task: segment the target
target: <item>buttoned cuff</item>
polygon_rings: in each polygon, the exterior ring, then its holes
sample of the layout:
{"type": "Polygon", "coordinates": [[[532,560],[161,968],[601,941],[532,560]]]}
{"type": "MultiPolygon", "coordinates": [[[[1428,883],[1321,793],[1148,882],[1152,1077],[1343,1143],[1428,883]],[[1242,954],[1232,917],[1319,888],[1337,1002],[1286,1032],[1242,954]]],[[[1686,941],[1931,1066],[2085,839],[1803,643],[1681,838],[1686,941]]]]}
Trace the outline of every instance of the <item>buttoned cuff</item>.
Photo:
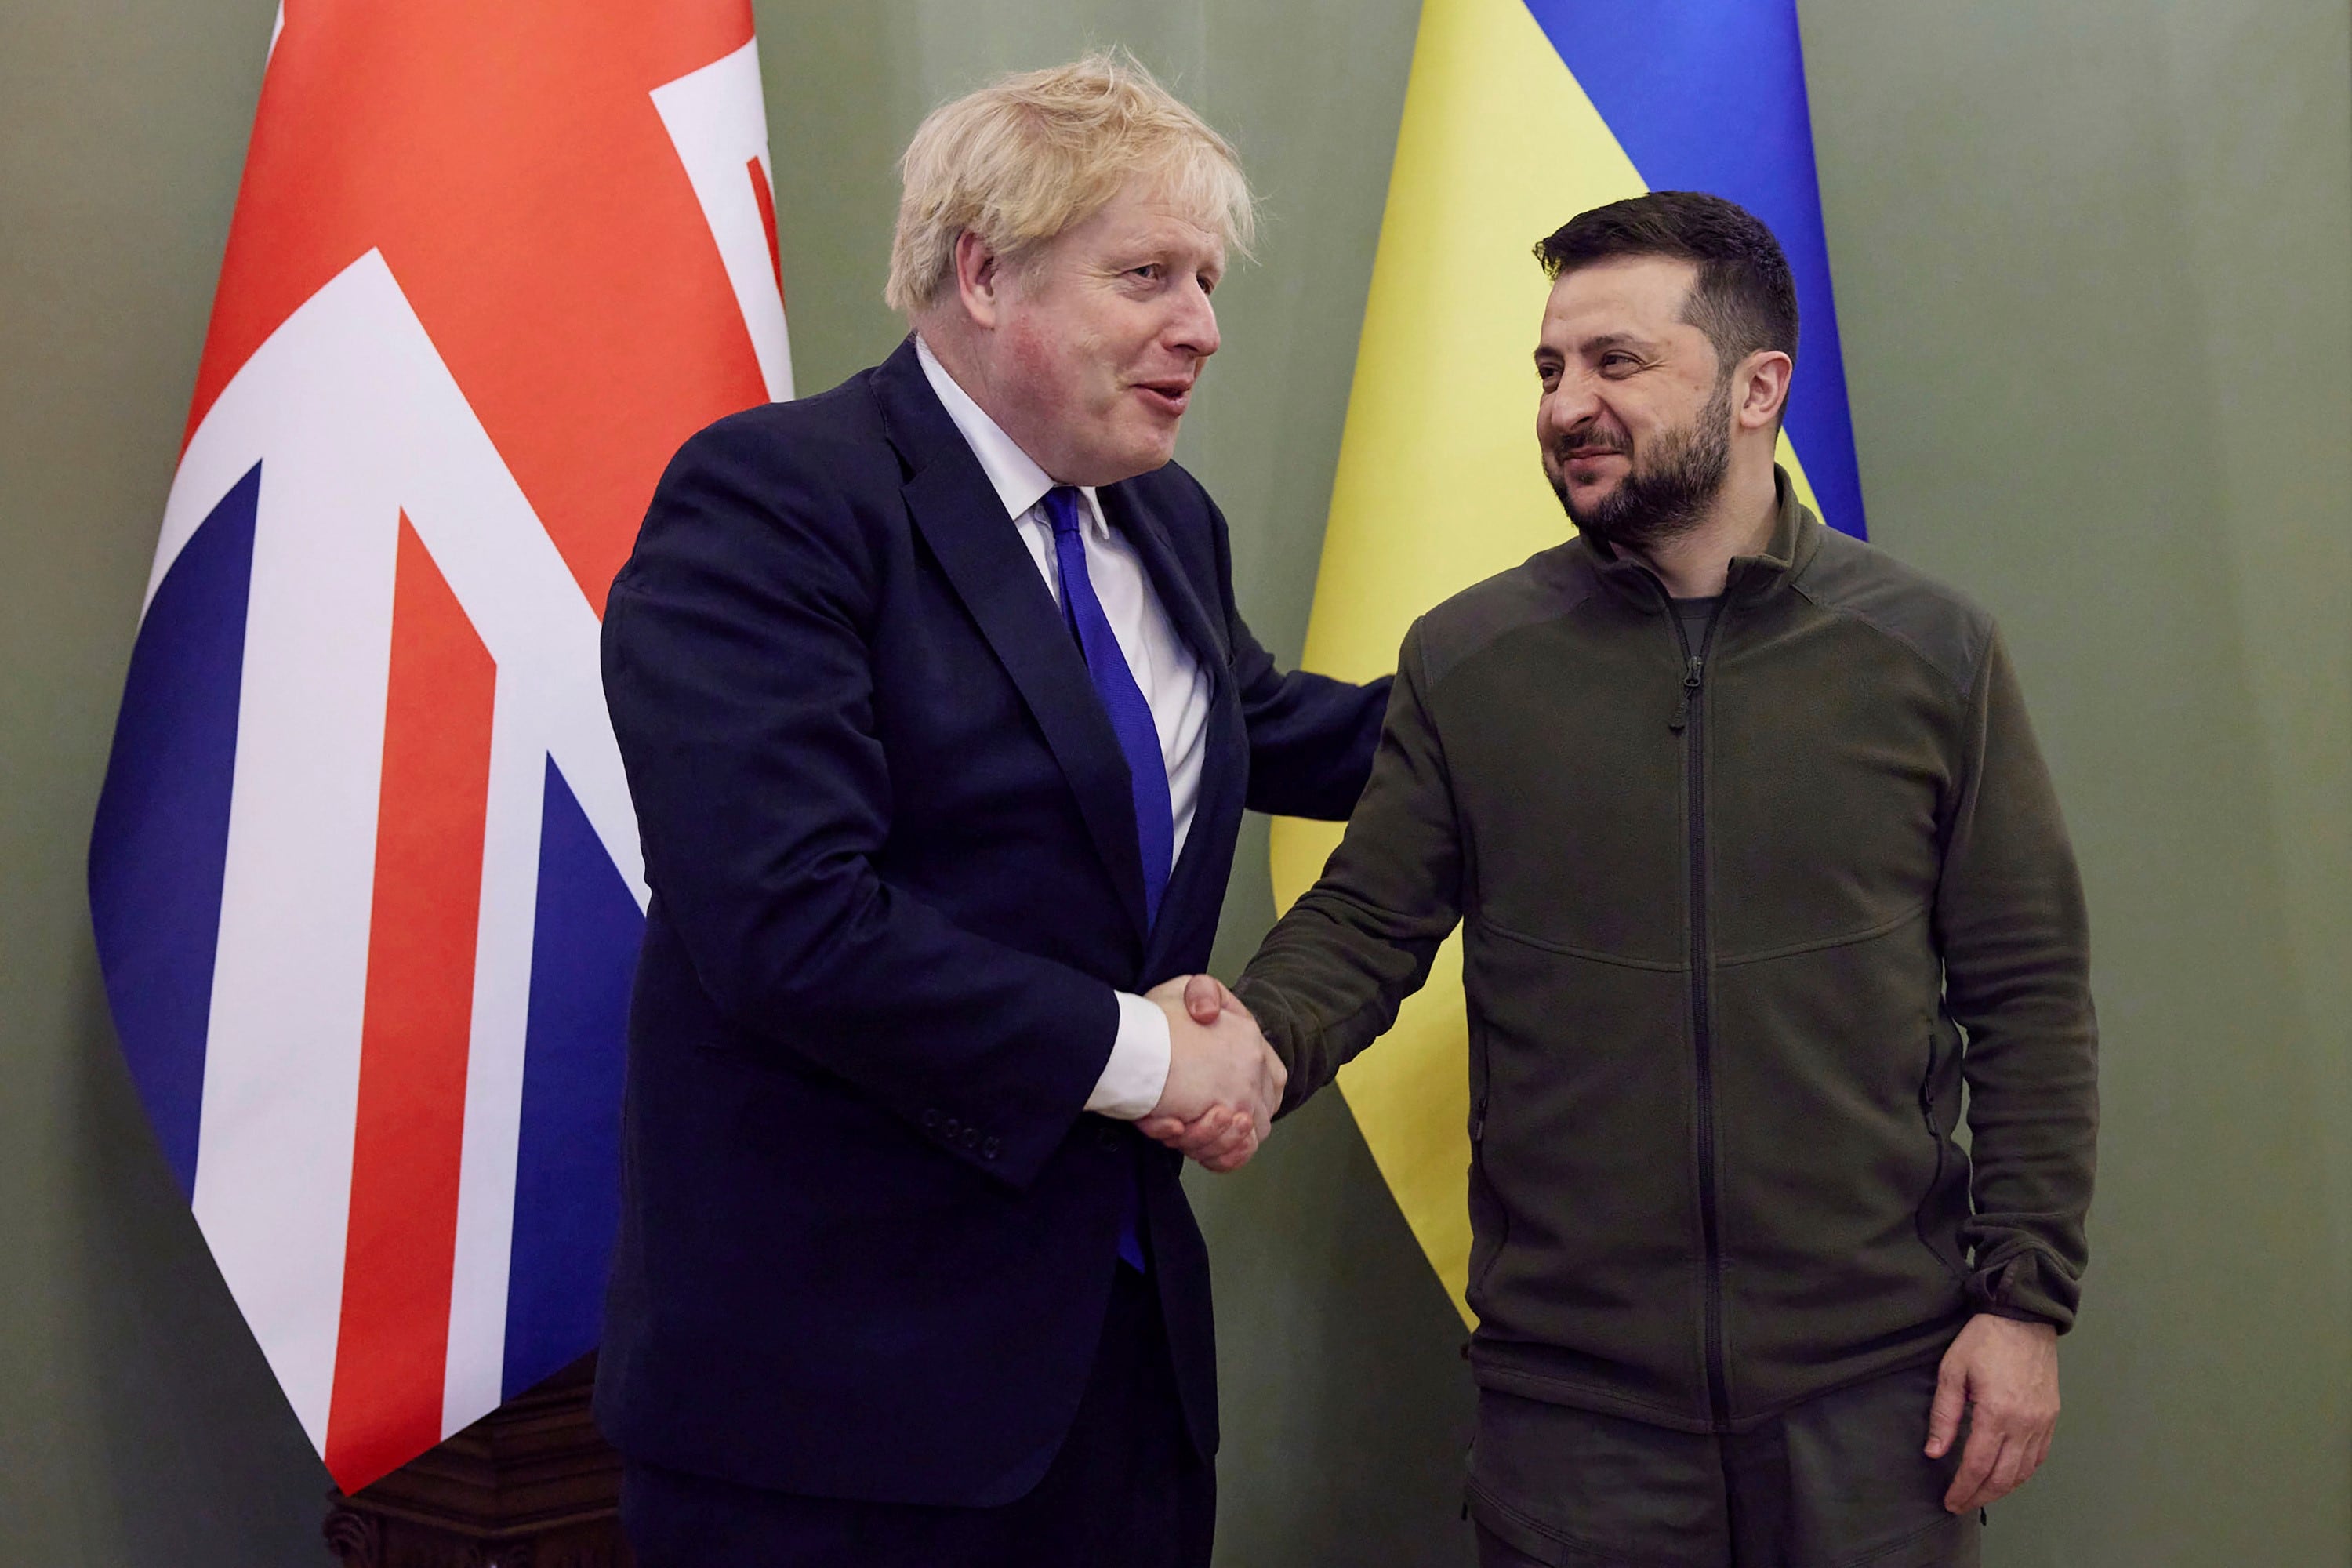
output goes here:
{"type": "Polygon", "coordinates": [[[1141,996],[1119,992],[1117,995],[1119,1010],[1118,1028],[1109,1058],[1084,1110],[1115,1119],[1133,1121],[1146,1115],[1157,1105],[1165,1089],[1172,1049],[1168,1017],[1158,1005],[1141,996]]]}

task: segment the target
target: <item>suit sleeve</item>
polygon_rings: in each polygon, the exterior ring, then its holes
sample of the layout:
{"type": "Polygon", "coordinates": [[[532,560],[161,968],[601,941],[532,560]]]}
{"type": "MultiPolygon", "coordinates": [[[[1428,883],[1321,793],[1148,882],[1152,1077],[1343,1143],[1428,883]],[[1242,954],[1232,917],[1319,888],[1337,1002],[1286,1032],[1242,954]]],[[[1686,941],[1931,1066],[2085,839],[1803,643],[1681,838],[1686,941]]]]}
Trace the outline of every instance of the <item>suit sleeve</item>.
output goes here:
{"type": "Polygon", "coordinates": [[[868,641],[877,607],[881,554],[837,482],[819,476],[851,466],[862,454],[778,453],[774,433],[727,421],[689,441],[661,480],[634,554],[611,593],[602,641],[605,692],[639,817],[649,885],[705,990],[739,1028],[859,1088],[959,1157],[1016,1186],[1033,1179],[1083,1108],[1108,1058],[1119,1015],[1113,989],[1079,972],[963,929],[877,875],[876,859],[890,835],[890,775],[877,729],[868,641]]]}
{"type": "Polygon", "coordinates": [[[1326,820],[1345,820],[1364,788],[1379,738],[1391,679],[1385,676],[1361,686],[1301,671],[1282,672],[1240,616],[1232,587],[1230,546],[1225,520],[1203,494],[1210,515],[1218,585],[1250,750],[1247,806],[1263,813],[1326,820]]]}
{"type": "Polygon", "coordinates": [[[1279,921],[1234,986],[1290,1072],[1284,1110],[1294,1109],[1335,1076],[1339,1068],[1391,1026],[1403,1000],[1424,984],[1439,946],[1461,919],[1464,870],[1456,814],[1443,747],[1425,706],[1417,628],[1407,637],[1370,777],[1342,839],[1315,886],[1279,921]]]}
{"type": "Polygon", "coordinates": [[[2084,1226],[2093,1184],[2097,1114],[2095,1025],[2089,988],[2087,918],[2080,881],[2055,796],[2004,647],[1993,635],[1971,689],[1964,737],[1966,765],[1948,820],[1935,917],[1951,1014],[1964,1028],[1975,1210],[1964,1232],[1974,1251],[1969,1299],[1980,1310],[2071,1327],[2087,1257],[2084,1226]]]}

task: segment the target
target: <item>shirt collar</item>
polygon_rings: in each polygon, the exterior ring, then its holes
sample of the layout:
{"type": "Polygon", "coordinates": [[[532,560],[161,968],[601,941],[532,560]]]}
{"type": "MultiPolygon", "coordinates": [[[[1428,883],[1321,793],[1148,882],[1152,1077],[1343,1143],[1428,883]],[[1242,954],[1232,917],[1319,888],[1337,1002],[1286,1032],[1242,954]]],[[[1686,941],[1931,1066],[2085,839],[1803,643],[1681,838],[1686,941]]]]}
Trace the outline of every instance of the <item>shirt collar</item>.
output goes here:
{"type": "MultiPolygon", "coordinates": [[[[1056,482],[993,421],[951,376],[918,333],[916,340],[918,360],[928,382],[974,454],[1010,517],[1018,520],[1035,509],[1056,482]]],[[[1087,525],[1097,538],[1108,539],[1109,531],[1093,487],[1077,487],[1085,500],[1087,525]]]]}

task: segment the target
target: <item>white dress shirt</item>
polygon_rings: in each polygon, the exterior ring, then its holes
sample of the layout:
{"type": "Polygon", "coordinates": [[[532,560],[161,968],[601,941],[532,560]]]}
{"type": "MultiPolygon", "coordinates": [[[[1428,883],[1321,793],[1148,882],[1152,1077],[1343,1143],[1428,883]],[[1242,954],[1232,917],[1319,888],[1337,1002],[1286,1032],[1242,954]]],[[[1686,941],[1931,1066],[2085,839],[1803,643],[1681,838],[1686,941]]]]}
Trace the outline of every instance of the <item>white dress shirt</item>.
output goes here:
{"type": "MultiPolygon", "coordinates": [[[[1151,712],[1168,776],[1174,832],[1172,856],[1181,856],[1197,805],[1211,690],[1210,678],[1173,627],[1134,548],[1106,524],[1093,487],[1078,487],[1083,501],[1083,540],[1087,578],[1151,712]]],[[[918,359],[930,385],[982,466],[1058,605],[1061,600],[1060,574],[1051,521],[1043,502],[1056,482],[971,398],[918,336],[918,359]]],[[[1119,1024],[1110,1058],[1084,1109],[1130,1121],[1149,1113],[1164,1089],[1171,1048],[1168,1020],[1158,1005],[1139,995],[1118,992],[1119,1024]]]]}

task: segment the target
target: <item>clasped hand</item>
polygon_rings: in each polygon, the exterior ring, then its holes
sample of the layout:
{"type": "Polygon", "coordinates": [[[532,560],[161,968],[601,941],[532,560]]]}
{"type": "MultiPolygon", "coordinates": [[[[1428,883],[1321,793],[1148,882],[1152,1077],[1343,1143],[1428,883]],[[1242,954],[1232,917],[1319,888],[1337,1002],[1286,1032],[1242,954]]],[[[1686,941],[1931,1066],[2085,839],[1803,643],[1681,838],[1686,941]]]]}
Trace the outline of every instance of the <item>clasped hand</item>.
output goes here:
{"type": "Polygon", "coordinates": [[[1213,1172],[1229,1172],[1248,1162],[1265,1137],[1286,1085],[1286,1069],[1266,1043],[1252,1015],[1226,987],[1207,974],[1169,980],[1146,994],[1169,1016],[1171,1059],[1160,1100],[1136,1125],[1147,1135],[1179,1151],[1213,1172]]]}

